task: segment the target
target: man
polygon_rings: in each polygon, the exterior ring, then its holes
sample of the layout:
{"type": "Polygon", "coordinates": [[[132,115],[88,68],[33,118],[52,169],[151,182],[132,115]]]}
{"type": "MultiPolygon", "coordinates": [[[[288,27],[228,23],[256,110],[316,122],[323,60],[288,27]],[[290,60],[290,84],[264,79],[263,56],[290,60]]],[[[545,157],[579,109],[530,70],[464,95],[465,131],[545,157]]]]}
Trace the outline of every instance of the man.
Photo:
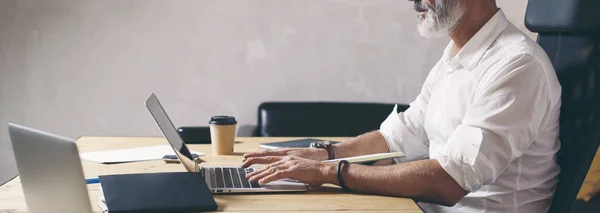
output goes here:
{"type": "MultiPolygon", "coordinates": [[[[558,127],[561,88],[549,59],[541,48],[509,22],[493,0],[413,0],[415,9],[418,13],[418,30],[423,36],[430,37],[449,35],[453,39],[445,50],[442,58],[432,69],[424,84],[421,92],[407,111],[400,113],[393,112],[382,124],[379,131],[370,132],[336,145],[330,151],[337,158],[402,150],[407,156],[392,165],[367,166],[355,164],[343,165],[340,171],[341,179],[349,189],[357,192],[406,197],[430,203],[421,203],[421,207],[428,212],[545,212],[549,208],[559,170],[555,160],[555,154],[559,148],[558,127]]],[[[312,185],[319,185],[325,183],[340,184],[337,177],[336,165],[318,162],[328,158],[328,149],[308,149],[286,149],[246,154],[243,166],[258,164],[270,164],[264,168],[247,175],[251,181],[258,181],[263,184],[281,178],[293,178],[312,185]]]]}

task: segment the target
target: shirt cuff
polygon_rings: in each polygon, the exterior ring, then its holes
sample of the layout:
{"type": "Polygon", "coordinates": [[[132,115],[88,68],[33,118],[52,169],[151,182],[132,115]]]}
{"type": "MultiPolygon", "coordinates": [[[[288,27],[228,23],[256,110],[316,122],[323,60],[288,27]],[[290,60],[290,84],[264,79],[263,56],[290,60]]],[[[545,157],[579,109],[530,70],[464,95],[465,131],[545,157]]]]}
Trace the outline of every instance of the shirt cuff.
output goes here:
{"type": "Polygon", "coordinates": [[[379,132],[382,134],[385,140],[387,145],[390,152],[402,152],[403,150],[395,143],[394,142],[394,130],[395,126],[400,125],[397,110],[397,105],[395,105],[392,111],[385,120],[384,120],[380,126],[379,132]]]}
{"type": "Polygon", "coordinates": [[[450,137],[442,152],[438,152],[435,156],[431,156],[431,159],[436,159],[444,170],[465,190],[471,192],[476,191],[484,185],[494,181],[496,174],[490,161],[480,152],[483,145],[483,134],[481,129],[460,125],[450,137]]]}
{"type": "Polygon", "coordinates": [[[398,163],[402,162],[406,162],[415,160],[427,158],[428,154],[428,146],[424,144],[421,140],[412,134],[404,121],[400,119],[401,113],[397,113],[397,104],[393,110],[388,117],[381,125],[379,131],[383,136],[390,152],[402,152],[405,157],[401,158],[395,158],[394,162],[398,163]]]}
{"type": "Polygon", "coordinates": [[[478,170],[472,166],[457,161],[447,156],[441,156],[433,158],[437,160],[440,165],[456,182],[463,189],[470,192],[477,191],[482,185],[480,178],[481,176],[478,170]]]}

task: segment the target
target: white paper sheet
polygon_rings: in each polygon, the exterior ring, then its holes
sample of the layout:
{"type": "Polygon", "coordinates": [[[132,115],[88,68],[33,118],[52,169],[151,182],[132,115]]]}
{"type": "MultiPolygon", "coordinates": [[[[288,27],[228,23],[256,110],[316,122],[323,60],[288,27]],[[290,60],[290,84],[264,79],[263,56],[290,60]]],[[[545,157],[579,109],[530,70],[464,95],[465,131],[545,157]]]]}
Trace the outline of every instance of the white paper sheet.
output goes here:
{"type": "MultiPolygon", "coordinates": [[[[155,146],[136,148],[95,152],[81,153],[80,156],[83,159],[100,163],[120,163],[142,161],[153,160],[157,160],[161,159],[166,155],[175,155],[173,149],[168,145],[161,145],[155,146]]],[[[194,151],[190,150],[191,154],[196,154],[200,156],[204,156],[204,153],[194,151]]]]}

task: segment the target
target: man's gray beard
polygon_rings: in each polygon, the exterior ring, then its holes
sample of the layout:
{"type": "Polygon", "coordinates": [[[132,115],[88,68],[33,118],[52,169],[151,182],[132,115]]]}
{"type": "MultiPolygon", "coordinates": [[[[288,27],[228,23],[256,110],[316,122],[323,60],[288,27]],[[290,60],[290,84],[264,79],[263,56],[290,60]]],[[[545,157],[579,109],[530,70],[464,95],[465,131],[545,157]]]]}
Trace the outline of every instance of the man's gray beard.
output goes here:
{"type": "Polygon", "coordinates": [[[428,8],[424,19],[421,18],[421,16],[418,17],[419,21],[417,25],[418,30],[421,35],[426,38],[439,37],[447,36],[456,26],[463,15],[464,11],[463,7],[455,0],[435,0],[435,6],[431,7],[423,0],[421,4],[425,4],[428,8]]]}

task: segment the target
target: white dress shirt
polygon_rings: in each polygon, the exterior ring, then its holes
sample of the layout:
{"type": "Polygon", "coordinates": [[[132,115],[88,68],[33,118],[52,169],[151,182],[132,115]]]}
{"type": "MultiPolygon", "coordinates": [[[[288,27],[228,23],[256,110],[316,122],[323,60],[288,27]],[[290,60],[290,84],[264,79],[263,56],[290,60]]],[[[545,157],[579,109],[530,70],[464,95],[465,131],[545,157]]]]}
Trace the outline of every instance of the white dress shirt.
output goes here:
{"type": "Polygon", "coordinates": [[[428,158],[437,160],[446,172],[469,194],[452,207],[424,203],[420,206],[427,212],[518,212],[531,213],[548,211],[557,181],[556,177],[560,170],[556,163],[555,154],[560,146],[558,138],[561,87],[551,64],[544,50],[510,23],[500,9],[453,58],[451,53],[454,43],[448,45],[441,60],[434,66],[423,85],[421,92],[404,113],[393,112],[382,124],[380,129],[391,151],[403,151],[407,157],[398,161],[408,161],[428,158]]]}

